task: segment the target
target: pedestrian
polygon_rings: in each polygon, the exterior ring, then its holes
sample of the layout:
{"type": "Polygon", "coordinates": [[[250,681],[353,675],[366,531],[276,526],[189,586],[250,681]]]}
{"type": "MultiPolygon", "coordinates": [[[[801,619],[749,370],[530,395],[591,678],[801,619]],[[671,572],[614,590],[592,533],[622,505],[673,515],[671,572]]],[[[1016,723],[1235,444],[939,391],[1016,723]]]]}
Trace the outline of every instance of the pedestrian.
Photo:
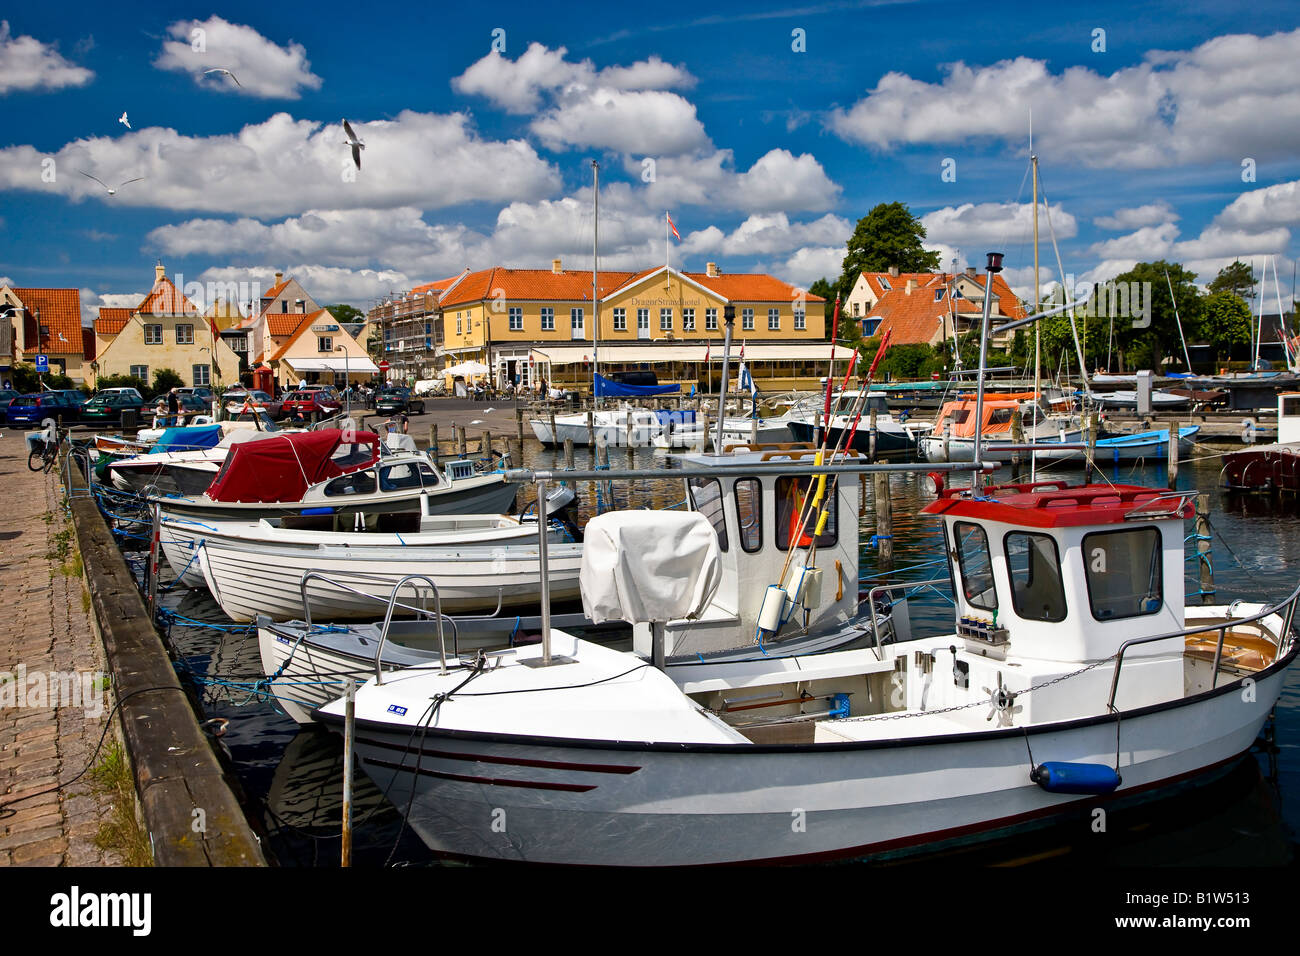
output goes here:
{"type": "Polygon", "coordinates": [[[179,397],[176,388],[172,388],[168,393],[167,400],[168,425],[175,425],[179,424],[179,397]]]}

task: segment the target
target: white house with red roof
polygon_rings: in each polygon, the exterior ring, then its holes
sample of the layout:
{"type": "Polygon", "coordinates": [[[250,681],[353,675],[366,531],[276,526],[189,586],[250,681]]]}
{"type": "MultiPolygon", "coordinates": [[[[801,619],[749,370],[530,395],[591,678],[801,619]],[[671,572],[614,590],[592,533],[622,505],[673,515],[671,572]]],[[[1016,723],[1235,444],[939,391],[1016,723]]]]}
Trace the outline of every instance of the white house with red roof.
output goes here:
{"type": "MultiPolygon", "coordinates": [[[[951,339],[955,330],[959,336],[982,318],[985,277],[972,268],[956,273],[902,273],[895,268],[884,272],[861,273],[845,304],[844,316],[860,320],[864,336],[881,335],[890,330],[892,344],[926,344],[932,346],[951,339]]],[[[1006,320],[1025,317],[1026,313],[1023,304],[999,274],[994,281],[991,317],[1006,320]]]]}

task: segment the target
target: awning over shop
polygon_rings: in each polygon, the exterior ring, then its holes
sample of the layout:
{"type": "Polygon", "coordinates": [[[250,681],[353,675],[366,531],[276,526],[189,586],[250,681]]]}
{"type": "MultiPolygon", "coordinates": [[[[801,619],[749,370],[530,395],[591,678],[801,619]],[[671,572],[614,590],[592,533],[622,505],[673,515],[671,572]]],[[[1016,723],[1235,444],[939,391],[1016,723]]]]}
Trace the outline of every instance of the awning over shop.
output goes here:
{"type": "Polygon", "coordinates": [[[379,369],[369,358],[349,356],[347,360],[341,357],[319,358],[305,358],[285,357],[282,361],[296,371],[301,372],[318,372],[322,371],[378,374],[379,369]]]}

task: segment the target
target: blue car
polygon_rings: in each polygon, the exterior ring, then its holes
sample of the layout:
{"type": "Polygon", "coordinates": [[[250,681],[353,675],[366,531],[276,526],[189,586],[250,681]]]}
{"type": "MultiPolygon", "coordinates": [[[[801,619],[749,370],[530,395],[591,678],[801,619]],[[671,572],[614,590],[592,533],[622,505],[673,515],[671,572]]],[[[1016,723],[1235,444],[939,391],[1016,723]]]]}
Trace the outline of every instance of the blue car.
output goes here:
{"type": "Polygon", "coordinates": [[[39,427],[46,419],[52,419],[63,425],[69,425],[80,418],[80,406],[63,393],[46,391],[42,393],[31,393],[19,396],[11,400],[5,413],[10,424],[26,427],[39,427]]]}
{"type": "Polygon", "coordinates": [[[0,422],[6,421],[6,413],[7,407],[12,400],[20,396],[20,393],[11,389],[0,389],[0,422]]]}

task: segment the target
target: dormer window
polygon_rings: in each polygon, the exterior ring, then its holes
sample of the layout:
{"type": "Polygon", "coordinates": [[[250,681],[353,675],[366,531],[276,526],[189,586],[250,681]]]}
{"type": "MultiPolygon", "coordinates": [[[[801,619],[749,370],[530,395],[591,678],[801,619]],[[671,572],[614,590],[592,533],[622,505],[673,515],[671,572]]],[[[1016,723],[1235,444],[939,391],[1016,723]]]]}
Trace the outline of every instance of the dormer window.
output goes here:
{"type": "Polygon", "coordinates": [[[1163,603],[1163,584],[1161,536],[1157,528],[1145,527],[1087,534],[1082,541],[1082,553],[1092,615],[1098,622],[1159,613],[1163,603]]]}
{"type": "Polygon", "coordinates": [[[879,277],[879,281],[881,285],[885,290],[889,290],[892,288],[888,281],[884,276],[879,277]]]}
{"type": "Polygon", "coordinates": [[[941,288],[937,289],[936,288],[934,301],[938,302],[943,300],[945,295],[945,289],[941,288]]]}

